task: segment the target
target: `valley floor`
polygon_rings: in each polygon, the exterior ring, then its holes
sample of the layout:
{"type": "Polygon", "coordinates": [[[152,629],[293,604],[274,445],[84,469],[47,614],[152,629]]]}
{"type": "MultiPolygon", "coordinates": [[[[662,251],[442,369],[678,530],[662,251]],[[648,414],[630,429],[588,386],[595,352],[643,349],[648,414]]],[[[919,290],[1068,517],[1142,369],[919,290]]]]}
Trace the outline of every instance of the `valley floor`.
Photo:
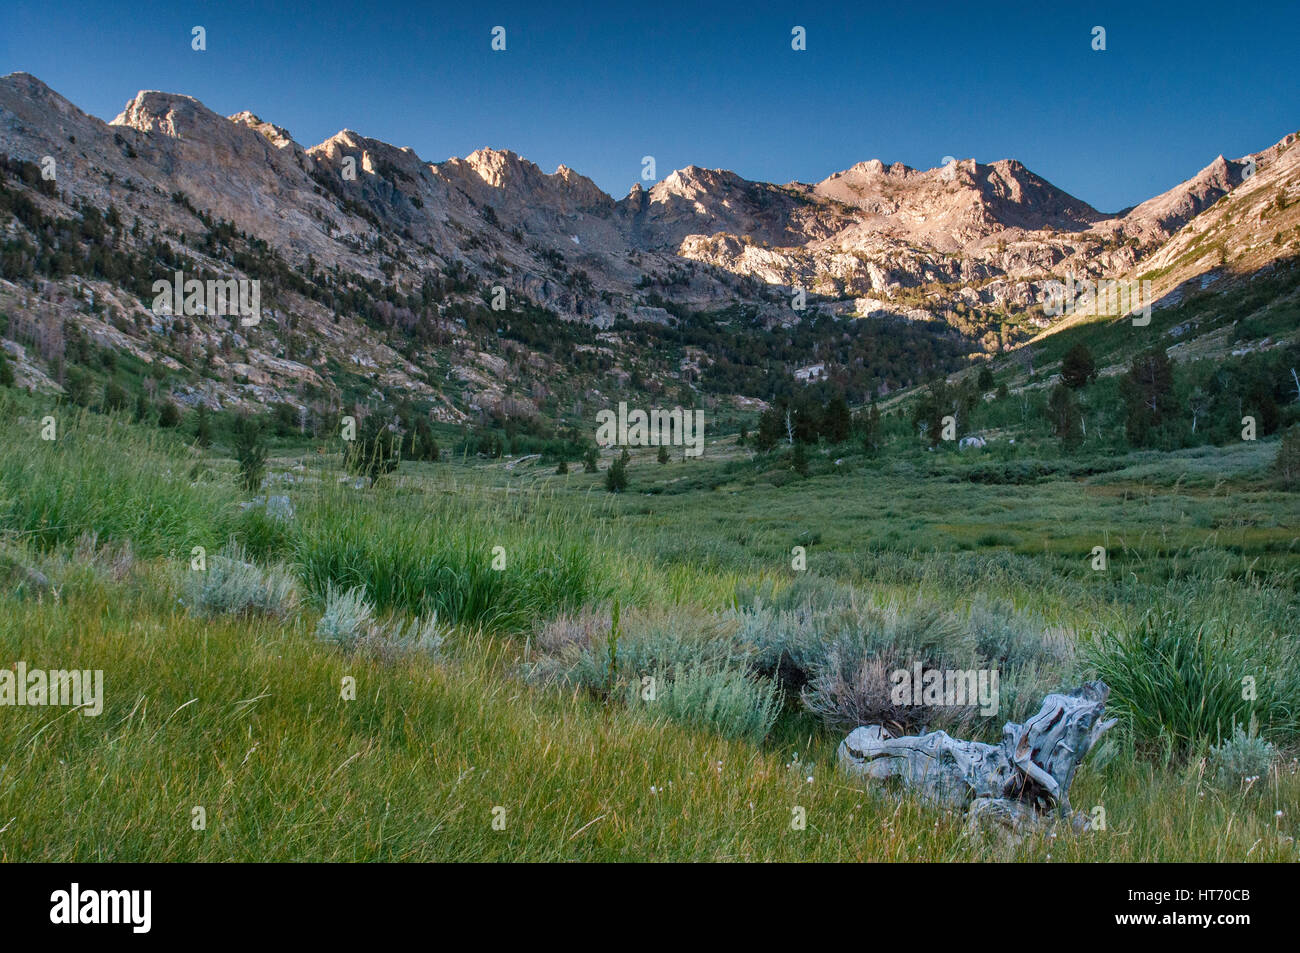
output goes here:
{"type": "MultiPolygon", "coordinates": [[[[751,733],[680,707],[661,713],[581,674],[606,643],[555,640],[555,620],[594,614],[617,641],[620,610],[629,653],[651,629],[665,646],[791,615],[894,607],[1022,621],[1052,648],[1050,678],[1095,675],[1094,640],[1129,629],[1153,605],[1288,646],[1278,657],[1295,659],[1299,499],[1259,480],[1276,444],[1127,457],[1105,472],[1010,485],[963,482],[924,456],[818,462],[811,477],[776,486],[750,467],[748,452],[724,440],[697,460],[657,464],[649,452],[634,457],[628,493],[605,494],[598,474],[555,475],[553,466],[476,461],[407,464],[372,489],[342,474],[336,457],[280,449],[266,493],[288,495],[295,512],[288,520],[241,508],[231,461],[93,414],[67,421],[53,445],[37,441],[33,408],[11,403],[0,417],[0,651],[5,665],[104,671],[103,712],[93,718],[59,706],[0,709],[0,859],[11,861],[413,860],[1297,861],[1300,790],[1291,697],[1271,710],[1281,757],[1257,780],[1216,781],[1206,738],[1152,740],[1136,724],[1121,724],[1084,765],[1071,792],[1075,808],[1104,818],[1104,829],[1023,838],[968,833],[963,818],[888,792],[860,790],[835,768],[835,749],[843,736],[788,697],[775,719],[751,733]],[[378,617],[440,616],[428,652],[396,643],[333,645],[318,637],[330,592],[363,585],[378,617]],[[227,612],[192,580],[193,547],[204,546],[210,572],[233,537],[249,565],[284,565],[298,594],[275,604],[227,612]],[[1107,569],[1092,569],[1093,546],[1107,548],[1107,569]],[[804,547],[807,570],[791,569],[793,548],[804,547]],[[490,568],[499,545],[505,568],[490,568]]],[[[1260,684],[1281,675],[1258,657],[1260,684]]]]}

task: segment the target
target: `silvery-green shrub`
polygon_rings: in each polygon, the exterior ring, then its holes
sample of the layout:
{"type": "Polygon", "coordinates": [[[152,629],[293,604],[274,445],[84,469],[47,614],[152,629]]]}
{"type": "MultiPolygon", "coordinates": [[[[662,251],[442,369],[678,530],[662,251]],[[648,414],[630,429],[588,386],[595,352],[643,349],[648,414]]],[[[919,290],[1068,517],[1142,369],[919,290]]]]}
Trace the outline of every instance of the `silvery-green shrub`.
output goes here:
{"type": "Polygon", "coordinates": [[[680,724],[714,731],[726,738],[741,738],[756,744],[762,741],[770,730],[781,708],[782,700],[779,688],[771,680],[753,677],[742,669],[701,663],[679,669],[657,694],[655,701],[645,705],[649,712],[662,715],[680,724]]]}
{"type": "Polygon", "coordinates": [[[1236,724],[1232,737],[1210,748],[1209,765],[1216,783],[1226,787],[1234,787],[1240,785],[1244,779],[1266,777],[1278,753],[1277,748],[1252,730],[1248,731],[1236,724]]]}
{"type": "Polygon", "coordinates": [[[370,635],[373,622],[373,608],[366,599],[364,588],[357,587],[344,591],[336,589],[331,585],[327,590],[324,611],[316,627],[316,638],[334,643],[346,649],[353,648],[362,639],[370,635]]]}
{"type": "Polygon", "coordinates": [[[286,616],[296,607],[298,600],[296,581],[284,567],[263,568],[248,560],[240,547],[232,546],[208,558],[206,571],[188,571],[185,585],[186,603],[197,612],[204,615],[259,613],[280,617],[286,616]]]}

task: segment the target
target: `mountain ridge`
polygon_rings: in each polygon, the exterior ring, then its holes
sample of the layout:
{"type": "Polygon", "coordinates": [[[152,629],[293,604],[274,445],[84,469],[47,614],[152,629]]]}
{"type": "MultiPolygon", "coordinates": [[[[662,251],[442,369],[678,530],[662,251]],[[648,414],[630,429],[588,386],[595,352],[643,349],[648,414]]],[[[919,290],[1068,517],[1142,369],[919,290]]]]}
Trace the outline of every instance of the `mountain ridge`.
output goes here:
{"type": "MultiPolygon", "coordinates": [[[[87,114],[29,73],[0,77],[0,153],[26,163],[55,159],[58,190],[32,197],[43,210],[67,216],[77,202],[124,211],[140,230],[120,241],[140,253],[148,241],[176,242],[200,264],[223,272],[256,257],[212,243],[223,222],[282,259],[277,268],[319,285],[322,274],[346,290],[285,293],[277,304],[306,325],[337,360],[384,367],[393,384],[431,397],[438,389],[386,343],[369,344],[358,327],[340,333],[338,303],[372,282],[394,301],[380,311],[437,340],[458,340],[447,315],[482,306],[501,287],[514,314],[526,307],[605,332],[620,320],[673,324],[680,315],[744,307],[757,328],[795,327],[817,315],[928,322],[993,355],[1053,324],[1037,306],[1045,283],[1068,274],[1104,278],[1133,276],[1175,234],[1241,185],[1247,166],[1266,172],[1282,155],[1294,155],[1294,136],[1239,161],[1217,157],[1194,176],[1130,209],[1107,216],[1009,158],[986,164],[964,158],[930,171],[865,159],[816,183],[751,181],[734,172],[689,165],[616,199],[563,163],[551,174],[511,150],[486,147],[438,162],[346,128],[309,147],[249,109],[224,117],[186,94],[141,90],[109,124],[87,114]],[[401,316],[431,280],[440,289],[435,308],[424,293],[424,317],[401,316]],[[808,310],[792,306],[802,290],[808,310]]],[[[504,399],[512,387],[478,344],[473,358],[450,372],[472,381],[477,393],[443,407],[450,414],[504,399]]],[[[285,369],[282,362],[266,372],[268,388],[285,369]]]]}

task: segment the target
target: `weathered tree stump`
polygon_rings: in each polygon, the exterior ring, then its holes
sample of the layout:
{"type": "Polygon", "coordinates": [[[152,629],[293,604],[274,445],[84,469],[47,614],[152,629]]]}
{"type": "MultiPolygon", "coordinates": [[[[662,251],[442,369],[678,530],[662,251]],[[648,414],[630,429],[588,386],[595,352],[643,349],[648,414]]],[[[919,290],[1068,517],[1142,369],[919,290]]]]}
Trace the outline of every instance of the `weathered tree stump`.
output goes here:
{"type": "Polygon", "coordinates": [[[1015,829],[1049,815],[1072,817],[1067,793],[1080,763],[1115,719],[1101,719],[1110,688],[1098,680],[1063,694],[1048,694],[1038,713],[1021,725],[1007,722],[1000,745],[954,739],[941,730],[920,736],[894,737],[880,724],[856,728],[840,745],[838,753],[841,766],[853,778],[877,780],[895,779],[933,803],[967,808],[972,824],[992,819],[1015,829]]]}

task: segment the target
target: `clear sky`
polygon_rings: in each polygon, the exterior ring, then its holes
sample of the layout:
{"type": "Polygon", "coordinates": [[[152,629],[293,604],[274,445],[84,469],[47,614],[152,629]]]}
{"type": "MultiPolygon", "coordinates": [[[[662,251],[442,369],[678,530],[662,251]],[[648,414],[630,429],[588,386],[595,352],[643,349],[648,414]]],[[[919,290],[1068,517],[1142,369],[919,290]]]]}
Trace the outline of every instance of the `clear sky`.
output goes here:
{"type": "Polygon", "coordinates": [[[640,176],[642,156],[654,155],[660,178],[685,165],[727,168],[754,180],[811,182],[870,158],[930,169],[947,156],[988,161],[1011,157],[1104,212],[1132,205],[1191,176],[1220,153],[1233,157],[1264,148],[1300,127],[1300,85],[1294,75],[1300,29],[1300,3],[1103,2],[893,3],[701,2],[502,3],[226,2],[70,3],[5,0],[0,4],[0,72],[29,71],[88,112],[110,120],[139,88],[190,94],[224,115],[248,108],[309,146],[346,127],[438,161],[486,146],[515,150],[549,171],[565,163],[619,199],[640,176]],[[191,27],[206,27],[207,51],[191,50],[191,27]],[[506,52],[491,51],[491,29],[506,27],[506,52]],[[791,50],[791,29],[806,27],[807,51],[791,50]],[[1106,27],[1106,51],[1091,49],[1093,26],[1106,27]]]}

